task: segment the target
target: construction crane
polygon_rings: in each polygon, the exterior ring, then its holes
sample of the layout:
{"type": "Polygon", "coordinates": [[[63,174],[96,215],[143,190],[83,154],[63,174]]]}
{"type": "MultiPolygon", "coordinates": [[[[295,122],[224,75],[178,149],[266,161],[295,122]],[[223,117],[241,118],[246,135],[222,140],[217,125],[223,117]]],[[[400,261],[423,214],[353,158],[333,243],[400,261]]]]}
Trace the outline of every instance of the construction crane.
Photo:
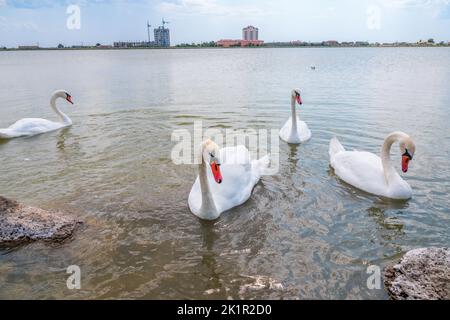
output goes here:
{"type": "Polygon", "coordinates": [[[150,21],[147,21],[147,25],[148,37],[148,41],[150,44],[151,40],[151,36],[150,29],[151,31],[151,26],[149,22],[150,21]]]}
{"type": "Polygon", "coordinates": [[[162,20],[162,26],[163,30],[166,24],[170,24],[170,22],[164,20],[164,17],[162,20]]]}

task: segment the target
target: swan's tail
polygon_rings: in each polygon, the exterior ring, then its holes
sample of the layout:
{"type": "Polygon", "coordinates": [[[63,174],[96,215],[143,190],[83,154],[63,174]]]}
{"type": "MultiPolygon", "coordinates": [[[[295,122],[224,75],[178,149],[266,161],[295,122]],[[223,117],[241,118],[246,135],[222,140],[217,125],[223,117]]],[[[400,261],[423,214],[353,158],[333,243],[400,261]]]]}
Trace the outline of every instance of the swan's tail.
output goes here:
{"type": "Polygon", "coordinates": [[[330,142],[329,151],[330,160],[332,160],[335,156],[337,154],[345,151],[345,149],[336,137],[333,137],[330,142]]]}
{"type": "Polygon", "coordinates": [[[272,175],[273,174],[273,170],[270,168],[271,164],[271,159],[270,155],[267,155],[262,158],[254,161],[254,166],[252,166],[256,169],[258,176],[272,175]]]}

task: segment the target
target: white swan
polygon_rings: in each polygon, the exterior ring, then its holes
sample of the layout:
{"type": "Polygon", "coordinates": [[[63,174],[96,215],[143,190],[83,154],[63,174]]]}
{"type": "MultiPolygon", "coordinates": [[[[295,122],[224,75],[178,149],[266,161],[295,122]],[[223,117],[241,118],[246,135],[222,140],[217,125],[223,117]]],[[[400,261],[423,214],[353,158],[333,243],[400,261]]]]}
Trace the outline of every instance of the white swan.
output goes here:
{"type": "Polygon", "coordinates": [[[268,170],[270,163],[269,155],[259,160],[251,161],[249,152],[246,147],[242,146],[224,148],[220,149],[215,143],[208,139],[202,143],[200,157],[199,174],[193,186],[189,196],[188,202],[191,212],[200,218],[206,220],[213,220],[218,219],[221,213],[246,202],[250,197],[254,187],[258,182],[262,175],[268,174],[268,170]],[[209,166],[212,170],[207,170],[209,166]]]}
{"type": "Polygon", "coordinates": [[[311,132],[308,127],[306,123],[300,120],[296,113],[296,102],[300,105],[302,105],[302,101],[300,91],[296,89],[292,91],[291,102],[291,109],[292,115],[280,131],[280,138],[284,141],[290,144],[299,144],[305,142],[311,138],[311,132]]]}
{"type": "Polygon", "coordinates": [[[62,122],[53,122],[45,119],[33,118],[28,118],[19,120],[8,128],[4,129],[0,129],[0,139],[8,139],[20,137],[25,136],[31,136],[48,132],[57,130],[72,125],[72,122],[70,118],[58,109],[56,105],[56,100],[60,98],[64,99],[73,105],[72,96],[64,90],[59,90],[54,92],[51,99],[50,104],[55,113],[61,118],[62,122]]]}
{"type": "Polygon", "coordinates": [[[399,142],[402,156],[402,170],[405,174],[408,170],[408,164],[413,158],[415,151],[415,145],[412,139],[406,134],[402,132],[394,132],[385,139],[382,149],[381,158],[372,153],[355,151],[346,151],[337,138],[333,138],[330,143],[329,153],[331,166],[334,168],[335,172],[342,180],[355,187],[369,193],[393,199],[402,200],[406,200],[412,197],[412,190],[408,183],[404,181],[392,166],[390,156],[390,151],[393,143],[399,142]]]}

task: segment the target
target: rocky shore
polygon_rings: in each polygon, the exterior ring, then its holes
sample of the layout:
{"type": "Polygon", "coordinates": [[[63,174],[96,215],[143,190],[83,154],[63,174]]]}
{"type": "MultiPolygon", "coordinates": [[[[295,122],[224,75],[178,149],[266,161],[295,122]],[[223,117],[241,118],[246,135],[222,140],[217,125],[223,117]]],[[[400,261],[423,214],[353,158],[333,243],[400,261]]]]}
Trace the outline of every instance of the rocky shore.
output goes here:
{"type": "Polygon", "coordinates": [[[450,252],[449,248],[423,248],[413,250],[406,253],[399,263],[385,269],[384,277],[385,286],[391,298],[395,300],[450,300],[450,252]]]}
{"type": "Polygon", "coordinates": [[[53,212],[24,205],[15,201],[4,198],[0,196],[0,244],[18,244],[36,241],[61,242],[71,237],[77,228],[82,222],[66,216],[60,212],[53,212]]]}

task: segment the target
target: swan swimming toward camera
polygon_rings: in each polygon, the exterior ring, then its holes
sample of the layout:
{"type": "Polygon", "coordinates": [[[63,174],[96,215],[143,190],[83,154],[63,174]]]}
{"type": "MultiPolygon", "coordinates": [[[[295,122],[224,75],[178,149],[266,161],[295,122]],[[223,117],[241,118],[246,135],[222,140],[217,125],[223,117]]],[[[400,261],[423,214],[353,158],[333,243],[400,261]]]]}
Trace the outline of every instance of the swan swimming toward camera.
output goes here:
{"type": "Polygon", "coordinates": [[[72,122],[70,118],[59,109],[56,105],[56,100],[60,98],[65,100],[72,104],[73,104],[71,95],[64,90],[59,90],[54,92],[51,99],[50,104],[51,107],[60,118],[62,122],[55,122],[44,119],[34,118],[28,118],[19,120],[8,128],[4,129],[0,129],[0,139],[9,139],[26,136],[31,136],[49,132],[57,130],[66,127],[71,126],[72,122]]]}
{"type": "Polygon", "coordinates": [[[266,156],[259,160],[251,161],[248,149],[244,146],[230,147],[221,149],[212,141],[209,139],[202,143],[200,156],[199,175],[194,184],[190,193],[188,201],[189,207],[192,213],[198,217],[205,220],[214,220],[220,217],[220,214],[244,203],[250,198],[254,187],[259,181],[262,175],[269,175],[270,157],[266,156]]]}
{"type": "Polygon", "coordinates": [[[392,146],[395,142],[399,142],[402,156],[402,172],[407,173],[409,163],[413,158],[416,149],[414,141],[406,134],[402,132],[393,132],[385,140],[382,149],[381,158],[372,153],[356,151],[346,151],[337,138],[333,138],[330,143],[329,153],[330,157],[330,163],[336,174],[345,182],[357,188],[372,194],[388,198],[400,200],[406,200],[412,198],[412,190],[409,184],[404,180],[400,176],[391,163],[390,152],[392,146]]]}
{"type": "Polygon", "coordinates": [[[280,131],[280,138],[284,141],[290,144],[299,144],[308,141],[311,137],[311,132],[308,126],[305,122],[301,121],[297,115],[296,108],[296,101],[300,106],[303,104],[299,90],[293,90],[291,98],[291,109],[292,115],[290,119],[286,123],[280,131]]]}

